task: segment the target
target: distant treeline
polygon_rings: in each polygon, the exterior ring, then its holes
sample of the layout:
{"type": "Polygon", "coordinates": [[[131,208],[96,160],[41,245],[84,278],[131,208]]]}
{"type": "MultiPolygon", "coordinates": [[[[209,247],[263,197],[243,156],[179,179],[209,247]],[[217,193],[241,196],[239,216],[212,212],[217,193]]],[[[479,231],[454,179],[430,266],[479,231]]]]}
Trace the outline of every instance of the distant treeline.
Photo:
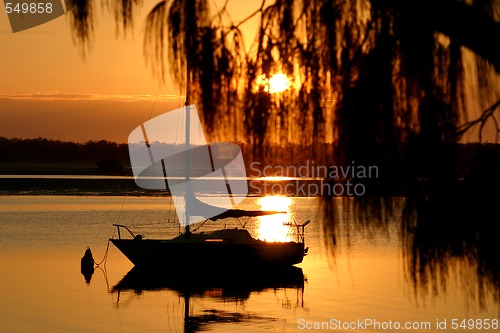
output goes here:
{"type": "MultiPolygon", "coordinates": [[[[417,146],[409,147],[400,156],[400,164],[387,166],[375,160],[370,162],[355,161],[356,165],[376,165],[380,170],[380,178],[409,178],[429,177],[434,174],[439,177],[447,178],[478,177],[496,178],[500,176],[500,144],[484,143],[467,143],[465,144],[443,144],[438,147],[417,146]]],[[[8,138],[0,137],[0,162],[21,162],[25,161],[34,162],[56,163],[73,162],[97,162],[111,159],[119,161],[125,167],[129,165],[129,156],[128,145],[104,140],[79,143],[45,139],[46,138],[26,139],[8,138]]],[[[239,143],[247,167],[251,176],[255,176],[256,168],[267,168],[267,172],[272,172],[273,167],[280,166],[336,166],[332,144],[324,144],[318,149],[309,149],[293,143],[286,145],[274,145],[268,146],[263,154],[255,153],[251,145],[239,143]],[[320,149],[322,154],[314,153],[320,149]]]]}
{"type": "MultiPolygon", "coordinates": [[[[0,162],[20,162],[25,161],[48,162],[89,162],[112,158],[124,162],[129,161],[129,156],[128,145],[124,143],[121,144],[105,140],[96,141],[92,140],[84,143],[80,143],[48,139],[44,138],[26,139],[0,137],[0,162]]],[[[291,160],[298,165],[305,165],[307,161],[313,160],[319,164],[327,164],[325,155],[331,155],[331,148],[324,144],[325,148],[329,153],[318,156],[314,156],[309,149],[305,149],[300,145],[292,143],[286,146],[278,146],[266,147],[265,154],[254,154],[253,147],[247,144],[239,143],[246,164],[250,164],[254,161],[264,164],[277,165],[284,165],[289,164],[291,160]],[[258,155],[258,159],[253,157],[258,155]]]]}
{"type": "Polygon", "coordinates": [[[46,138],[26,139],[8,138],[0,137],[0,162],[16,162],[27,161],[50,162],[66,162],[97,161],[112,158],[122,161],[128,161],[129,157],[127,144],[119,144],[104,140],[81,143],[44,139],[46,138]]]}

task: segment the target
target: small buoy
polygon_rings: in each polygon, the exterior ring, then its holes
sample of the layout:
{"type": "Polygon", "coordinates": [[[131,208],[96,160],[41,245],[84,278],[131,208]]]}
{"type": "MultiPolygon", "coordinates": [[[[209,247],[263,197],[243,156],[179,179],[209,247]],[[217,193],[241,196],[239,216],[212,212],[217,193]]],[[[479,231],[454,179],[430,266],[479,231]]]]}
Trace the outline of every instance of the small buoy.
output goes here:
{"type": "Polygon", "coordinates": [[[90,283],[90,281],[94,272],[94,259],[91,252],[90,247],[87,247],[83,257],[81,259],[81,272],[84,276],[86,283],[90,283]]]}

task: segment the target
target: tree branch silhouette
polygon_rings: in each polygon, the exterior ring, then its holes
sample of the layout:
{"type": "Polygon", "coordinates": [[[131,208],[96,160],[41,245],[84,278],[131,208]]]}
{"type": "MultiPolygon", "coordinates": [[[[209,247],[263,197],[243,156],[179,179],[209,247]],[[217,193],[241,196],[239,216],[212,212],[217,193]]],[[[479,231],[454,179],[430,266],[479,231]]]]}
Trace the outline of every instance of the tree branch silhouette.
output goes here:
{"type": "Polygon", "coordinates": [[[492,105],[482,112],[480,117],[472,121],[470,121],[458,127],[455,135],[456,139],[460,140],[463,136],[473,128],[479,124],[478,140],[482,143],[482,134],[485,124],[491,119],[494,124],[496,132],[496,138],[495,142],[498,143],[498,139],[500,132],[500,128],[497,120],[495,117],[495,113],[500,107],[500,98],[492,105]]]}
{"type": "MultiPolygon", "coordinates": [[[[500,37],[499,26],[485,8],[499,6],[494,0],[466,4],[458,0],[424,1],[411,0],[403,1],[357,0],[353,1],[327,0],[296,1],[278,0],[272,3],[262,0],[260,7],[238,22],[232,21],[227,10],[228,0],[215,15],[210,15],[210,0],[158,1],[147,17],[144,44],[145,57],[161,79],[168,67],[181,89],[188,88],[191,101],[198,104],[211,137],[247,141],[256,147],[255,152],[264,158],[271,153],[263,148],[266,144],[281,144],[291,141],[315,148],[314,155],[325,160],[349,161],[353,159],[390,166],[394,164],[398,152],[412,138],[431,144],[457,139],[456,131],[467,127],[459,126],[467,119],[464,84],[464,46],[471,49],[478,56],[478,80],[485,83],[479,88],[483,91],[495,88],[484,77],[495,76],[500,57],[498,45],[490,43],[500,37]],[[259,80],[270,78],[274,73],[283,73],[294,80],[293,88],[278,94],[271,94],[259,86],[259,80]],[[247,49],[243,43],[242,25],[258,15],[260,19],[254,45],[247,49]],[[335,156],[326,156],[320,145],[332,141],[335,146],[335,156]],[[481,59],[487,59],[494,67],[480,65],[481,59]],[[221,14],[232,24],[225,27],[221,14]],[[444,43],[439,31],[449,37],[444,43]]],[[[84,45],[88,44],[93,33],[93,8],[91,0],[77,0],[71,16],[75,38],[84,45]]],[[[134,8],[143,4],[140,0],[109,1],[117,24],[125,29],[133,27],[134,8]]]]}

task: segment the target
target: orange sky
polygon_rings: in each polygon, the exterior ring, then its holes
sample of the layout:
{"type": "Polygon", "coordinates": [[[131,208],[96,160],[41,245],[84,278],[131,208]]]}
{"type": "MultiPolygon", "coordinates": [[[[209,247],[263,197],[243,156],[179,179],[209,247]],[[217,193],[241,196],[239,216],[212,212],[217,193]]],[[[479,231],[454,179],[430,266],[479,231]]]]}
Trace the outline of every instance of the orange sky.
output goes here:
{"type": "MultiPolygon", "coordinates": [[[[126,38],[116,35],[115,22],[110,14],[99,10],[95,30],[95,41],[92,52],[84,59],[72,40],[68,17],[64,16],[34,28],[13,34],[4,7],[0,4],[0,136],[25,138],[42,137],[64,140],[81,141],[105,139],[120,142],[126,142],[129,132],[138,125],[148,119],[152,110],[154,116],[182,105],[183,101],[178,97],[179,89],[168,78],[166,84],[159,88],[159,83],[146,65],[142,49],[144,17],[159,0],[146,0],[136,20],[134,32],[126,38]],[[156,102],[154,109],[152,104],[158,90],[161,101],[156,102]]],[[[253,0],[248,2],[233,1],[230,9],[232,16],[236,20],[255,9],[260,0],[253,0]]],[[[224,1],[218,0],[210,4],[220,7],[224,1]]]]}
{"type": "MultiPolygon", "coordinates": [[[[134,33],[125,38],[116,35],[115,21],[109,13],[98,10],[93,50],[84,60],[79,49],[72,40],[68,17],[64,16],[34,28],[13,34],[2,2],[0,11],[0,136],[27,138],[42,137],[61,140],[82,141],[106,139],[118,142],[126,142],[129,132],[148,118],[180,106],[184,102],[178,97],[179,91],[170,78],[161,88],[146,65],[142,49],[144,20],[146,15],[159,0],[146,0],[136,20],[134,33]],[[157,90],[161,101],[153,105],[157,90]]],[[[230,0],[228,9],[234,21],[238,22],[258,8],[262,0],[230,0]]],[[[255,20],[246,22],[243,29],[247,34],[247,39],[251,39],[256,29],[255,20]]],[[[484,139],[494,141],[494,132],[487,124],[484,139]]],[[[470,106],[471,119],[478,117],[481,109],[470,106]]],[[[226,0],[211,0],[209,5],[220,8],[226,0]]],[[[471,141],[477,140],[477,130],[468,136],[471,141]]]]}

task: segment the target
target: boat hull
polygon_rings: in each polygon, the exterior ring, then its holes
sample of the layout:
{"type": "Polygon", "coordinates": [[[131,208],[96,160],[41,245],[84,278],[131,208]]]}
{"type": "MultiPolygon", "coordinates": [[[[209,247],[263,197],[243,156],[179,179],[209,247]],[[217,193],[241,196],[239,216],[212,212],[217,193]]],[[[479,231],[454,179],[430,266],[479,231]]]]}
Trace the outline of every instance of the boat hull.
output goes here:
{"type": "Polygon", "coordinates": [[[302,262],[304,255],[304,244],[293,242],[268,242],[260,241],[253,244],[222,243],[212,242],[177,242],[170,240],[161,240],[149,239],[145,240],[123,239],[109,239],[135,266],[181,265],[216,266],[290,266],[302,262]]]}

